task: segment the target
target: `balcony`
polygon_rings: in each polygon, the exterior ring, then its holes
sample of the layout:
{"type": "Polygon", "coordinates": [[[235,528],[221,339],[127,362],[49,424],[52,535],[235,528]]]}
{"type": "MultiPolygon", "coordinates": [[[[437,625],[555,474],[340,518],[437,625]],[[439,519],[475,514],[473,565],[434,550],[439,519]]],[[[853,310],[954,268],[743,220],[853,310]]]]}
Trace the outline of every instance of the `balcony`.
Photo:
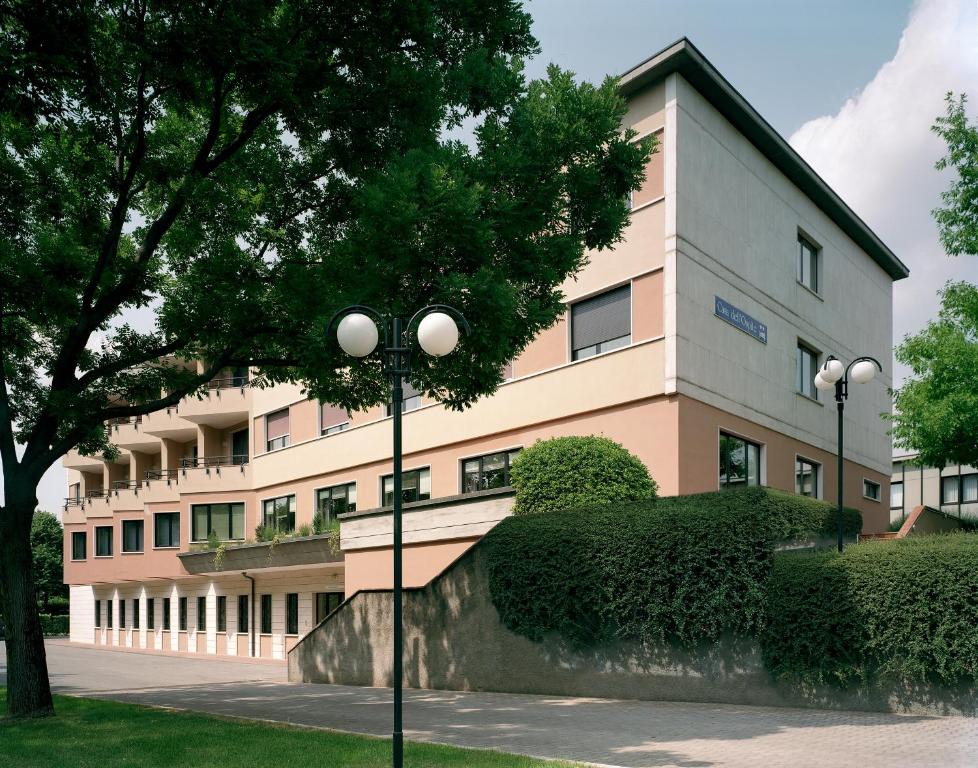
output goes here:
{"type": "Polygon", "coordinates": [[[179,471],[179,483],[181,493],[188,493],[210,491],[237,491],[251,488],[251,466],[248,455],[232,455],[228,456],[214,456],[182,459],[179,471]]]}
{"type": "Polygon", "coordinates": [[[202,394],[182,400],[178,408],[178,414],[184,421],[220,429],[228,428],[248,419],[251,403],[251,395],[250,380],[244,375],[211,380],[202,394]]]}
{"type": "Polygon", "coordinates": [[[344,556],[334,538],[327,534],[286,539],[275,544],[264,542],[250,544],[228,545],[219,559],[215,550],[181,553],[177,555],[187,573],[194,575],[216,574],[222,572],[235,572],[288,568],[298,566],[311,566],[343,563],[344,556]]]}
{"type": "Polygon", "coordinates": [[[95,472],[102,473],[104,462],[100,457],[86,456],[82,455],[75,449],[71,449],[62,458],[62,463],[65,469],[70,469],[87,472],[95,472]]]}
{"type": "Polygon", "coordinates": [[[179,416],[180,407],[174,406],[162,410],[147,414],[143,418],[141,429],[145,434],[158,438],[172,440],[179,443],[184,443],[197,439],[197,425],[179,416]]]}

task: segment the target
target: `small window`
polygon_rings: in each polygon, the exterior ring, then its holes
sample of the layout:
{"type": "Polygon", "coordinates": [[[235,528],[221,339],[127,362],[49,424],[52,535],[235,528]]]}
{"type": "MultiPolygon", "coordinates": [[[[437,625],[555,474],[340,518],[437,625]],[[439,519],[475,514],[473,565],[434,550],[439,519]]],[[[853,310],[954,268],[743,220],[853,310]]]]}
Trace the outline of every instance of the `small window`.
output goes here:
{"type": "MultiPolygon", "coordinates": [[[[402,413],[408,412],[420,408],[423,404],[423,400],[419,391],[408,381],[402,381],[402,413]]],[[[386,409],[386,415],[391,416],[393,412],[392,407],[392,403],[388,403],[386,409]]]]}
{"type": "Polygon", "coordinates": [[[891,508],[896,509],[902,509],[904,504],[903,489],[903,481],[891,483],[891,508]]]}
{"type": "Polygon", "coordinates": [[[760,458],[760,445],[732,435],[721,433],[719,443],[719,489],[734,488],[748,486],[756,486],[761,484],[760,458]]]}
{"type": "Polygon", "coordinates": [[[796,459],[796,494],[815,498],[819,498],[819,477],[821,466],[817,463],[800,457],[796,459]]]}
{"type": "Polygon", "coordinates": [[[798,235],[798,254],[797,281],[817,294],[820,289],[819,260],[819,248],[803,236],[798,235]]]}
{"type": "Polygon", "coordinates": [[[178,620],[178,627],[179,631],[187,631],[188,625],[188,597],[180,597],[178,600],[178,609],[179,613],[178,620]]]}
{"type": "Polygon", "coordinates": [[[107,617],[107,628],[112,630],[113,626],[113,611],[114,601],[110,599],[106,601],[107,617]]]}
{"type": "Polygon", "coordinates": [[[68,498],[76,503],[77,503],[81,500],[81,496],[80,483],[74,483],[69,486],[69,494],[68,498]]]}
{"type": "Polygon", "coordinates": [[[101,600],[95,600],[95,616],[94,623],[96,628],[101,628],[101,600]]]}
{"type": "Polygon", "coordinates": [[[289,446],[289,409],[285,408],[266,416],[266,450],[271,451],[283,448],[289,446]]]}
{"type": "Polygon", "coordinates": [[[147,628],[150,630],[155,630],[155,598],[147,598],[147,628]]]}
{"type": "Polygon", "coordinates": [[[586,300],[575,303],[571,308],[571,332],[572,360],[578,360],[625,346],[631,342],[631,285],[626,285],[586,300]]]}
{"type": "Polygon", "coordinates": [[[326,403],[320,403],[320,429],[321,435],[327,435],[342,431],[348,428],[350,423],[350,416],[346,409],[326,403]]]}
{"type": "Polygon", "coordinates": [[[248,632],[249,624],[249,597],[246,595],[238,595],[237,628],[238,633],[244,634],[248,632]]]}
{"type": "Polygon", "coordinates": [[[271,634],[272,630],[272,595],[268,594],[264,594],[260,596],[260,630],[262,634],[271,634]]]}
{"type": "Polygon", "coordinates": [[[113,553],[113,528],[109,526],[95,528],[96,546],[96,557],[110,557],[113,553]]]}
{"type": "Polygon", "coordinates": [[[171,627],[171,598],[163,598],[162,608],[163,612],[162,617],[163,631],[170,631],[171,627]]]}
{"type": "Polygon", "coordinates": [[[328,488],[316,490],[316,510],[323,515],[327,523],[336,520],[338,515],[348,512],[357,511],[357,490],[356,483],[349,483],[328,488]]]}
{"type": "Polygon", "coordinates": [[[500,452],[464,460],[462,464],[462,494],[483,490],[506,487],[510,485],[510,470],[512,462],[519,453],[519,449],[500,452]]]}
{"type": "Polygon", "coordinates": [[[875,501],[879,501],[881,497],[881,487],[880,483],[864,478],[863,483],[863,493],[864,497],[875,501]]]}
{"type": "Polygon", "coordinates": [[[226,632],[226,607],[227,603],[226,596],[217,596],[216,608],[217,610],[217,631],[222,633],[226,632]]]}
{"type": "Polygon", "coordinates": [[[241,540],[245,538],[244,530],[245,526],[245,506],[243,502],[235,503],[201,504],[191,506],[191,541],[206,541],[213,534],[221,541],[241,540]]]}
{"type": "Polygon", "coordinates": [[[196,628],[198,632],[206,632],[206,596],[197,596],[197,606],[196,628]]]}
{"type": "Polygon", "coordinates": [[[960,497],[960,486],[958,476],[954,475],[952,476],[945,476],[941,478],[941,504],[943,505],[959,503],[960,497]]]}
{"type": "Polygon", "coordinates": [[[962,475],[961,482],[961,497],[963,503],[971,503],[978,502],[978,474],[962,475]]]}
{"type": "Polygon", "coordinates": [[[330,592],[328,593],[316,593],[316,625],[320,623],[342,603],[344,598],[344,593],[330,592]]]}
{"type": "Polygon", "coordinates": [[[72,532],[71,540],[72,544],[72,560],[85,560],[87,556],[87,533],[83,531],[72,532]]]}
{"type": "Polygon", "coordinates": [[[133,623],[132,625],[134,629],[140,629],[139,603],[139,599],[133,599],[133,623]]]}
{"type": "Polygon", "coordinates": [[[802,394],[812,399],[818,400],[818,390],[815,386],[814,380],[819,368],[819,353],[799,341],[797,347],[796,369],[797,377],[797,391],[802,394]]]}
{"type": "Polygon", "coordinates": [[[180,516],[178,512],[168,512],[154,514],[154,546],[158,548],[175,548],[180,546],[180,516]]]}
{"type": "Polygon", "coordinates": [[[281,533],[288,533],[295,530],[296,498],[293,494],[291,495],[265,500],[263,504],[263,517],[262,524],[266,527],[281,533]]]}
{"type": "Polygon", "coordinates": [[[122,547],[122,551],[128,553],[139,553],[143,552],[143,540],[144,522],[141,520],[122,520],[122,534],[123,538],[122,547]]]}
{"type": "Polygon", "coordinates": [[[126,603],[124,599],[119,599],[119,629],[126,629],[126,603]]]}
{"type": "Polygon", "coordinates": [[[298,635],[298,593],[288,593],[286,596],[286,634],[293,635],[298,635]]]}
{"type": "MultiPolygon", "coordinates": [[[[430,499],[431,484],[430,477],[430,469],[424,468],[402,472],[402,502],[406,503],[430,499]]],[[[393,480],[393,475],[383,476],[382,485],[383,506],[392,506],[394,497],[393,480]]]]}

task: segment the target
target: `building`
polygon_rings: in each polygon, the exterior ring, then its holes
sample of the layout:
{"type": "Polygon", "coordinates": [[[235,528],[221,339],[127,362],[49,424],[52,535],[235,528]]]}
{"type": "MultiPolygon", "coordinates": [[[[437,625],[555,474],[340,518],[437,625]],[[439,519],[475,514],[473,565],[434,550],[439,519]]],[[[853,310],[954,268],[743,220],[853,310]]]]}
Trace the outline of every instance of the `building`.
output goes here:
{"type": "MultiPolygon", "coordinates": [[[[515,452],[539,439],[571,434],[603,434],[622,443],[647,464],[665,496],[760,483],[835,501],[835,410],[811,384],[824,355],[891,357],[892,282],[908,275],[902,263],[693,47],[683,39],[623,75],[620,86],[630,105],[624,122],[641,136],[658,135],[660,150],[651,160],[643,187],[635,192],[625,241],[612,253],[599,254],[564,288],[567,314],[513,362],[499,391],[461,415],[409,393],[404,422],[405,584],[420,586],[434,576],[509,512],[508,469],[515,452]]],[[[71,638],[79,642],[280,658],[347,594],[391,585],[391,426],[384,407],[353,414],[305,398],[298,387],[249,388],[247,371],[229,371],[200,398],[188,398],[173,409],[109,427],[121,454],[114,462],[68,453],[69,495],[65,516],[66,580],[71,586],[71,638]],[[316,511],[341,523],[339,549],[317,536],[249,544],[259,523],[286,533],[311,522],[316,511]],[[218,551],[202,551],[211,532],[230,543],[218,551]]],[[[884,531],[889,523],[890,441],[878,414],[889,409],[889,372],[855,393],[846,410],[846,503],[863,510],[866,531],[884,531]]]]}
{"type": "Polygon", "coordinates": [[[890,512],[891,525],[902,523],[917,506],[924,506],[939,510],[953,517],[978,519],[978,469],[969,466],[957,465],[940,468],[918,464],[916,453],[902,453],[893,458],[891,479],[890,512]]]}

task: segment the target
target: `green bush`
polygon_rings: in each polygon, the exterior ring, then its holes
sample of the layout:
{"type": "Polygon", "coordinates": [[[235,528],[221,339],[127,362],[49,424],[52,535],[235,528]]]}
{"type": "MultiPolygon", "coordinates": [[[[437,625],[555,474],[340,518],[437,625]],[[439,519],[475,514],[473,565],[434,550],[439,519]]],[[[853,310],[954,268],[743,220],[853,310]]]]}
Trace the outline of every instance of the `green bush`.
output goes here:
{"type": "Polygon", "coordinates": [[[657,487],[644,464],[619,444],[607,438],[594,436],[571,436],[540,441],[520,452],[512,466],[511,481],[517,493],[513,513],[518,515],[649,500],[655,498],[657,487]]]}
{"type": "MultiPolygon", "coordinates": [[[[760,487],[596,508],[563,510],[549,514],[507,518],[488,533],[484,542],[492,598],[504,624],[513,631],[538,641],[551,632],[562,636],[577,648],[626,637],[650,642],[675,641],[688,647],[730,633],[754,635],[764,626],[766,586],[776,542],[823,536],[829,527],[834,531],[834,509],[825,503],[760,487]]],[[[861,520],[858,512],[846,514],[849,533],[859,529],[861,520]]]]}
{"type": "Polygon", "coordinates": [[[69,617],[65,615],[39,614],[43,633],[46,636],[67,636],[69,633],[69,617]]]}
{"type": "Polygon", "coordinates": [[[978,678],[978,539],[972,534],[952,534],[863,543],[846,549],[844,553],[786,554],[776,555],[768,588],[768,624],[761,636],[765,665],[777,677],[815,683],[873,682],[882,680],[951,683],[978,678]]]}

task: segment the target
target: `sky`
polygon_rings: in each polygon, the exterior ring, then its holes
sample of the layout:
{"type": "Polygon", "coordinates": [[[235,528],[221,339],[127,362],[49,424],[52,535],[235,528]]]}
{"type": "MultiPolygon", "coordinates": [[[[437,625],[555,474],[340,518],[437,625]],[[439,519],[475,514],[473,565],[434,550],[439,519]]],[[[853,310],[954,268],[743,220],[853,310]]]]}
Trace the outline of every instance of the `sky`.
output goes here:
{"type": "MultiPolygon", "coordinates": [[[[938,289],[950,278],[978,282],[978,257],[951,258],[943,254],[930,213],[937,206],[948,179],[933,169],[943,146],[929,128],[944,110],[943,97],[947,91],[971,94],[970,114],[978,116],[978,0],[642,0],[527,0],[542,53],[527,64],[529,76],[541,76],[551,61],[591,82],[622,73],[683,36],[688,37],[742,95],[771,123],[910,268],[911,278],[897,283],[894,290],[894,342],[921,328],[938,313],[938,289]]],[[[41,509],[59,510],[65,494],[64,473],[59,465],[51,469],[38,488],[41,509]]],[[[904,373],[897,369],[893,379],[898,383],[904,373]]]]}

